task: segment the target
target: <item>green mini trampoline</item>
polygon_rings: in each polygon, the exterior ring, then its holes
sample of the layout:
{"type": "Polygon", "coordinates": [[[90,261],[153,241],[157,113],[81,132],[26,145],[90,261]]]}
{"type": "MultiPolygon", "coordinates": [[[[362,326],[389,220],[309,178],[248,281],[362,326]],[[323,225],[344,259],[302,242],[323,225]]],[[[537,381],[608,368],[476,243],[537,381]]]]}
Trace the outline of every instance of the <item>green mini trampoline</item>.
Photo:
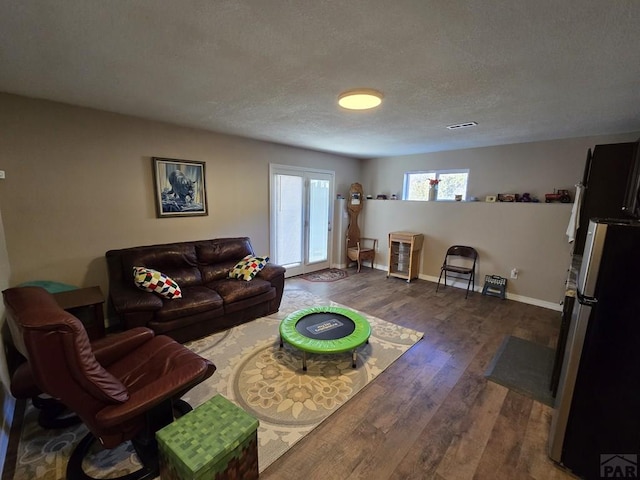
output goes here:
{"type": "Polygon", "coordinates": [[[303,371],[307,370],[306,353],[329,354],[352,352],[352,367],[356,368],[357,356],[357,348],[368,342],[371,332],[371,327],[368,321],[361,315],[349,309],[331,306],[317,306],[295,311],[280,322],[280,347],[282,348],[286,342],[303,352],[303,371]]]}

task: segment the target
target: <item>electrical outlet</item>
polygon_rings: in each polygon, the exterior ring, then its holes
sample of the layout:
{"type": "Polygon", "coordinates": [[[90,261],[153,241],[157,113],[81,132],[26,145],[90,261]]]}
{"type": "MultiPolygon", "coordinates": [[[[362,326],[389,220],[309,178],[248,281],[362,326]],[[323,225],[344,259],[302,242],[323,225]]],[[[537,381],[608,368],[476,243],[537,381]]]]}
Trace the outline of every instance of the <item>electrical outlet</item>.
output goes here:
{"type": "Polygon", "coordinates": [[[518,273],[519,273],[517,269],[515,268],[514,267],[511,271],[511,278],[513,279],[517,279],[518,277],[518,273]]]}
{"type": "Polygon", "coordinates": [[[0,179],[4,179],[6,178],[5,176],[5,172],[4,170],[0,170],[0,179]]]}

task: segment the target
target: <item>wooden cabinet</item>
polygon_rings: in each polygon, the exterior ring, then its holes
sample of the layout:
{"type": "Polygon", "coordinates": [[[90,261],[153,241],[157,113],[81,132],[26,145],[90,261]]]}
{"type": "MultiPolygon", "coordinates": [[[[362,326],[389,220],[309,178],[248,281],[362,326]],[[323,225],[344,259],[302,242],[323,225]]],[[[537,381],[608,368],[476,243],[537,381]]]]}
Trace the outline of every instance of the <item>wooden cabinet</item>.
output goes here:
{"type": "Polygon", "coordinates": [[[408,283],[413,279],[418,277],[420,262],[420,254],[422,247],[424,238],[422,234],[407,232],[393,232],[389,234],[389,246],[388,273],[387,277],[391,276],[406,279],[408,283]]]}

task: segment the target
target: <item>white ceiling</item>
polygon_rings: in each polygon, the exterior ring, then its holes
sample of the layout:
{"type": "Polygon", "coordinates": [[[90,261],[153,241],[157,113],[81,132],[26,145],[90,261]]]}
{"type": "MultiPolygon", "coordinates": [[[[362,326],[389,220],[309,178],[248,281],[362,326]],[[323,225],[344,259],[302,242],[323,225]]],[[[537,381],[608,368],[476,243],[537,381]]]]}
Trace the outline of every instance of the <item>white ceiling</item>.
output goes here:
{"type": "Polygon", "coordinates": [[[640,1],[632,0],[178,0],[3,0],[0,4],[0,91],[68,103],[220,132],[357,157],[377,157],[582,136],[640,131],[640,1]],[[383,91],[385,103],[376,111],[348,112],[337,106],[337,96],[344,90],[365,86],[383,91]],[[444,126],[471,121],[479,123],[476,127],[451,131],[444,126]]]}

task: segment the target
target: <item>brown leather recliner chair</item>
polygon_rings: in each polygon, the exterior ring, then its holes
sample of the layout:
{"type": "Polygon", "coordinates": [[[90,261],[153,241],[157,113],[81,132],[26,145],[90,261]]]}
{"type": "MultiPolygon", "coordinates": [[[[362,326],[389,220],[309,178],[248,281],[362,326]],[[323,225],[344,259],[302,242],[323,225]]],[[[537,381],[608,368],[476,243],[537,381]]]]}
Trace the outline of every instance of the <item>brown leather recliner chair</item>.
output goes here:
{"type": "MultiPolygon", "coordinates": [[[[70,415],[69,411],[62,403],[55,399],[44,395],[36,384],[30,364],[16,349],[14,344],[9,340],[9,345],[5,345],[6,354],[13,356],[13,365],[9,366],[11,378],[10,391],[14,398],[24,400],[31,400],[33,406],[39,410],[38,422],[41,427],[47,429],[56,429],[65,428],[80,423],[81,419],[76,414],[70,415]]],[[[93,353],[99,363],[104,366],[110,364],[114,358],[114,348],[121,349],[126,342],[137,342],[140,336],[149,337],[148,331],[144,329],[138,329],[134,331],[122,333],[115,336],[110,336],[92,341],[91,346],[93,353]]],[[[11,335],[4,338],[11,338],[11,335]]]]}
{"type": "MultiPolygon", "coordinates": [[[[39,390],[57,399],[80,417],[90,432],[75,449],[67,467],[67,479],[90,479],[82,470],[82,460],[94,440],[98,439],[105,448],[113,448],[125,441],[131,440],[144,466],[137,478],[155,478],[158,474],[157,445],[155,441],[155,432],[172,421],[176,403],[187,391],[213,374],[216,366],[167,336],[155,336],[150,329],[140,327],[104,339],[100,349],[100,359],[96,358],[83,325],[77,318],[60,308],[51,294],[40,287],[17,287],[5,290],[3,294],[7,319],[16,348],[27,359],[35,384],[39,390]]],[[[180,406],[184,412],[184,402],[180,406]]]]}

